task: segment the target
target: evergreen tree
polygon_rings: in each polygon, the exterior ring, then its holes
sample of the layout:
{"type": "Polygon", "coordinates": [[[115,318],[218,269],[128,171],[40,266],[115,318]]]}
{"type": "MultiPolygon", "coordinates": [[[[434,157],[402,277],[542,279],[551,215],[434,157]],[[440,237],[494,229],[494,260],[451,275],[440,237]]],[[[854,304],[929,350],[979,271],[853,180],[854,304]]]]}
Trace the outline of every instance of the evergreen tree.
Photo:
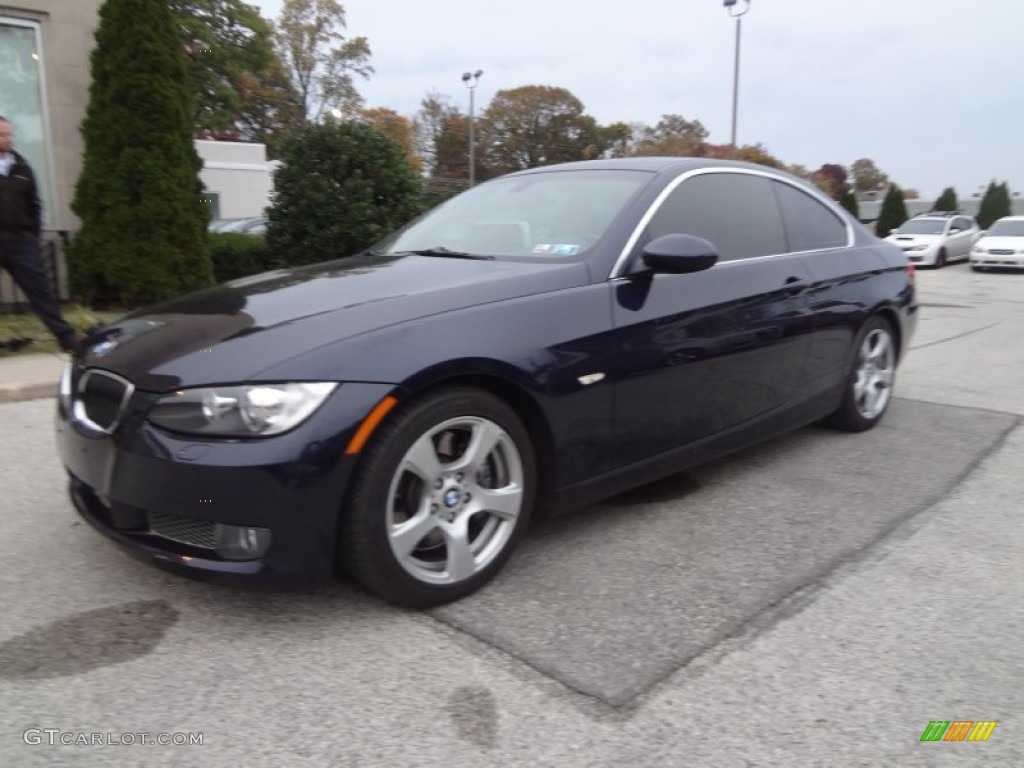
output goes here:
{"type": "Polygon", "coordinates": [[[947,187],[935,201],[932,208],[933,211],[954,211],[958,210],[958,200],[954,187],[947,187]]]}
{"type": "Polygon", "coordinates": [[[286,140],[282,148],[282,164],[274,173],[275,193],[268,214],[267,245],[275,258],[290,266],[319,262],[356,254],[423,211],[421,181],[402,146],[364,123],[330,121],[323,124],[309,124],[286,140]]]}
{"type": "Polygon", "coordinates": [[[848,186],[845,191],[839,203],[856,218],[859,218],[859,206],[853,188],[848,186]]]}
{"type": "Polygon", "coordinates": [[[212,283],[212,268],[205,250],[208,215],[198,174],[202,164],[193,145],[193,108],[181,46],[166,0],[107,0],[101,9],[95,47],[91,56],[92,81],[86,117],[82,127],[85,147],[82,171],[77,183],[73,209],[83,223],[68,255],[72,291],[84,300],[105,303],[143,303],[159,300],[212,283]]]}
{"type": "Polygon", "coordinates": [[[994,211],[998,219],[1003,217],[1012,215],[1012,202],[1008,182],[1004,181],[1003,183],[997,186],[996,195],[996,203],[994,211]]]}
{"type": "Polygon", "coordinates": [[[881,238],[887,237],[892,231],[900,226],[909,218],[901,188],[894,184],[889,187],[881,207],[879,217],[876,223],[876,235],[881,238]]]}
{"type": "Polygon", "coordinates": [[[1011,214],[1012,208],[1008,186],[1005,182],[997,185],[994,180],[989,185],[980,204],[977,220],[980,227],[987,230],[998,219],[1011,214]]]}

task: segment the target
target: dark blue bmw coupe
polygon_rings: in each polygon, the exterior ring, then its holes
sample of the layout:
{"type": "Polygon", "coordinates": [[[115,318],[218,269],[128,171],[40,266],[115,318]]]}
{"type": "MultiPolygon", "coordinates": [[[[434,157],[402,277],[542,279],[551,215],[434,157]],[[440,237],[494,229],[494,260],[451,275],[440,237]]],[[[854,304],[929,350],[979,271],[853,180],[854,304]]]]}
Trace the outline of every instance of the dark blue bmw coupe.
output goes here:
{"type": "Polygon", "coordinates": [[[855,432],[875,426],[890,403],[895,373],[916,324],[914,273],[900,250],[871,236],[846,212],[801,180],[758,165],[705,159],[631,158],[537,168],[493,180],[455,197],[365,252],[336,261],[242,279],[133,313],[96,334],[62,377],[58,410],[59,443],[75,507],[96,528],[144,560],[196,577],[311,581],[345,572],[393,603],[423,607],[457,599],[477,589],[502,568],[535,512],[582,505],[821,419],[855,432]]]}

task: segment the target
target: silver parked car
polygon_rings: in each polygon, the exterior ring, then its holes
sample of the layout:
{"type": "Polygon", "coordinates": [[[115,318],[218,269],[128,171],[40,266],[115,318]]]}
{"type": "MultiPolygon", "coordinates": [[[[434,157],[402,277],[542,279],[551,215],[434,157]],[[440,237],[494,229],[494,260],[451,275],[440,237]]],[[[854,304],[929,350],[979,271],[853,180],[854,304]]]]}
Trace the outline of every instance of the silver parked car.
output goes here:
{"type": "Polygon", "coordinates": [[[266,231],[267,220],[262,217],[248,217],[250,218],[229,219],[217,220],[210,223],[209,232],[222,233],[226,233],[249,234],[263,236],[266,231]]]}
{"type": "Polygon", "coordinates": [[[912,263],[919,266],[932,266],[938,269],[950,262],[967,260],[975,243],[982,234],[977,222],[971,217],[954,212],[940,212],[934,211],[909,219],[885,239],[901,248],[912,263]]]}

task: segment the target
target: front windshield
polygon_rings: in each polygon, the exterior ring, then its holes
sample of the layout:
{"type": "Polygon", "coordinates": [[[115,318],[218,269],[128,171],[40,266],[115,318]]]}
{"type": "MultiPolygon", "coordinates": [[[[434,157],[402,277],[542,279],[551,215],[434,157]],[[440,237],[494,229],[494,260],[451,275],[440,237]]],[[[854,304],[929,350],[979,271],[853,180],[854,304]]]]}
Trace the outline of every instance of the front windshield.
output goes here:
{"type": "Polygon", "coordinates": [[[450,252],[506,259],[557,260],[581,258],[603,237],[613,221],[640,187],[653,177],[647,172],[612,170],[574,170],[543,172],[493,180],[456,196],[376,246],[375,251],[386,254],[421,251],[435,256],[450,252]]]}
{"type": "Polygon", "coordinates": [[[987,235],[992,236],[1024,236],[1024,219],[1019,220],[1008,220],[998,221],[988,230],[987,235]]]}
{"type": "Polygon", "coordinates": [[[905,222],[899,229],[897,234],[943,234],[946,224],[946,220],[926,219],[917,219],[905,222]]]}

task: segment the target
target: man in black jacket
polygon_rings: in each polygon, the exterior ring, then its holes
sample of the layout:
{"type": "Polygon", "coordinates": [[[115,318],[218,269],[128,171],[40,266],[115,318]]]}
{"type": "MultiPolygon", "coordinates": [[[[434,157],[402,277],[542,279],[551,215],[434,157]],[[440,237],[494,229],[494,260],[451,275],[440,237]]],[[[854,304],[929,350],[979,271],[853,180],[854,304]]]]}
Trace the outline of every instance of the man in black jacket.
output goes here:
{"type": "Polygon", "coordinates": [[[44,271],[40,254],[40,242],[42,223],[42,208],[33,172],[23,156],[13,150],[13,132],[11,122],[0,116],[0,267],[6,269],[27,298],[32,308],[66,351],[78,351],[84,340],[62,317],[58,300],[54,295],[44,271]]]}

